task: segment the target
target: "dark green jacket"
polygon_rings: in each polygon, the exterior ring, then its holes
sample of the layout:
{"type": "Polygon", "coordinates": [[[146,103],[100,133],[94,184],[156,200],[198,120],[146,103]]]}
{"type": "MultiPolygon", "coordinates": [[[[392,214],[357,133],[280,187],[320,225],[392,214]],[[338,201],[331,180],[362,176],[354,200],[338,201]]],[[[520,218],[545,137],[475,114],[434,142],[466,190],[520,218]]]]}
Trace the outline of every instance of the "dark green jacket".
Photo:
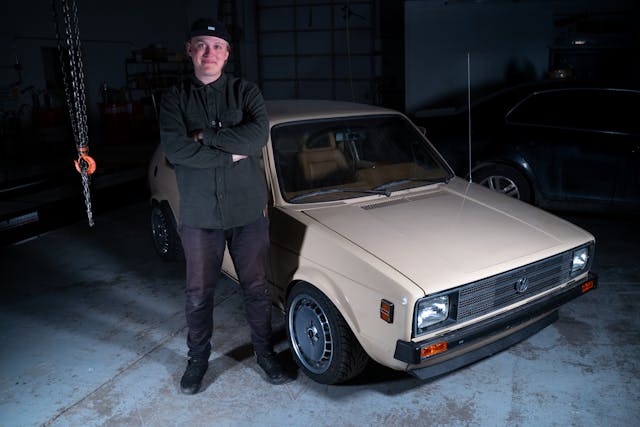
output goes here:
{"type": "Polygon", "coordinates": [[[223,74],[216,82],[205,85],[193,76],[166,92],[162,98],[159,120],[161,144],[165,155],[175,168],[180,199],[180,223],[191,227],[225,229],[245,225],[256,220],[262,215],[268,201],[264,175],[260,166],[261,151],[268,138],[268,120],[262,95],[255,84],[223,74]],[[233,163],[231,154],[242,154],[250,157],[233,163]],[[191,134],[203,130],[203,139],[195,142],[191,134]]]}

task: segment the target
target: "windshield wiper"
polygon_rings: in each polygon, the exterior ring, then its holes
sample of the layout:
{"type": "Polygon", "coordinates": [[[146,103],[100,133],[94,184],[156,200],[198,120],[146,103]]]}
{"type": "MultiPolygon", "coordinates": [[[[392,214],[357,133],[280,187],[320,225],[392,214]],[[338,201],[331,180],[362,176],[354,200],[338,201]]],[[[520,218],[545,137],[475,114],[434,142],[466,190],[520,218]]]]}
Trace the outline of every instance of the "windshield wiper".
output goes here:
{"type": "Polygon", "coordinates": [[[415,178],[407,178],[391,181],[373,188],[374,191],[381,190],[385,190],[392,187],[410,182],[423,182],[431,184],[442,183],[448,184],[450,177],[445,177],[440,179],[415,178]]]}
{"type": "Polygon", "coordinates": [[[303,194],[296,196],[289,200],[291,202],[297,201],[316,196],[334,193],[346,192],[351,193],[363,193],[383,195],[388,197],[392,194],[388,190],[380,189],[355,189],[335,188],[330,189],[320,190],[308,193],[303,194]]]}

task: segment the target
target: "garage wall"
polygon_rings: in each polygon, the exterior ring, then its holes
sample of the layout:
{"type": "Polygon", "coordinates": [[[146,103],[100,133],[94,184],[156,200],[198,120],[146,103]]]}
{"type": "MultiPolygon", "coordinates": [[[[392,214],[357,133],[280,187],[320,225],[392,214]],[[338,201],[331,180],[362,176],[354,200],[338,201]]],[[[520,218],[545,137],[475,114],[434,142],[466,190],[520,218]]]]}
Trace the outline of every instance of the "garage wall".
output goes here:
{"type": "Polygon", "coordinates": [[[530,80],[545,78],[554,64],[550,64],[552,49],[566,48],[599,69],[599,78],[608,75],[616,76],[616,66],[612,65],[611,58],[626,71],[626,76],[636,76],[638,47],[639,32],[637,23],[639,3],[635,0],[405,0],[405,109],[414,112],[433,107],[446,107],[466,101],[467,81],[467,51],[470,55],[471,69],[470,77],[472,97],[483,95],[498,87],[530,80]],[[569,44],[576,37],[585,39],[587,44],[578,48],[569,44]]]}
{"type": "Polygon", "coordinates": [[[475,91],[497,85],[508,79],[537,79],[546,72],[548,59],[548,48],[552,41],[553,10],[550,2],[478,2],[406,1],[405,6],[405,58],[406,110],[412,112],[428,106],[446,106],[466,96],[467,80],[467,51],[470,55],[471,67],[471,85],[475,91]]]}
{"type": "MultiPolygon", "coordinates": [[[[130,56],[132,50],[154,45],[166,47],[170,51],[183,52],[184,35],[191,21],[199,16],[217,16],[218,0],[135,0],[85,1],[77,0],[81,44],[86,55],[85,59],[88,105],[92,111],[100,98],[100,86],[104,81],[112,88],[122,88],[125,84],[124,59],[130,56]]],[[[45,65],[43,61],[43,48],[57,48],[50,0],[7,1],[0,19],[0,86],[2,90],[3,103],[31,103],[30,94],[22,94],[16,97],[14,92],[32,86],[38,91],[45,91],[45,65]],[[22,83],[7,97],[9,90],[20,77],[13,67],[17,60],[22,67],[22,83]]]]}
{"type": "MultiPolygon", "coordinates": [[[[474,94],[485,92],[496,85],[543,77],[548,70],[549,50],[554,42],[554,17],[564,14],[590,13],[601,9],[626,14],[629,9],[639,6],[636,0],[379,0],[380,23],[369,22],[375,33],[373,42],[361,43],[380,56],[373,63],[369,60],[360,68],[354,61],[354,71],[369,79],[373,75],[386,91],[387,96],[381,97],[368,86],[361,90],[358,99],[388,105],[411,112],[433,106],[449,105],[466,97],[466,53],[471,54],[471,81],[474,94]],[[389,18],[390,11],[398,11],[403,19],[389,18]],[[404,32],[404,47],[401,36],[395,35],[404,32]]],[[[286,31],[309,32],[321,29],[315,13],[310,21],[310,8],[298,7],[305,29],[295,26],[283,19],[284,13],[275,13],[275,22],[261,21],[258,4],[317,4],[317,10],[330,6],[338,12],[338,22],[326,21],[341,29],[342,2],[338,0],[152,0],[78,0],[81,42],[86,53],[88,102],[93,111],[100,98],[100,87],[103,82],[116,89],[125,85],[124,60],[132,50],[154,45],[164,46],[170,51],[182,53],[184,33],[191,21],[199,16],[215,16],[220,6],[235,5],[241,32],[241,49],[233,53],[240,57],[242,75],[258,83],[275,69],[260,63],[267,50],[279,47],[275,42],[261,46],[259,29],[274,29],[265,24],[285,26],[283,33],[290,38],[286,31]]],[[[50,0],[7,1],[0,18],[0,94],[3,108],[8,109],[30,101],[28,93],[12,95],[31,86],[38,91],[46,89],[42,48],[56,48],[50,0]],[[22,82],[16,86],[18,74],[14,68],[16,61],[22,66],[22,82]]],[[[346,74],[337,66],[332,79],[341,78],[346,74]]],[[[276,90],[269,92],[271,98],[286,96],[276,90]]],[[[352,91],[340,88],[338,98],[352,91]]],[[[338,55],[344,52],[325,51],[327,55],[338,55]]],[[[322,71],[320,67],[310,67],[313,73],[322,71]]],[[[317,50],[303,51],[298,54],[313,54],[317,50]]],[[[352,1],[355,12],[359,3],[369,3],[352,1]]],[[[312,94],[319,96],[326,93],[322,90],[312,94]]],[[[280,69],[275,76],[286,75],[280,69]]],[[[314,61],[318,58],[310,55],[308,59],[314,61]]],[[[336,46],[346,45],[341,40],[336,46]]]]}

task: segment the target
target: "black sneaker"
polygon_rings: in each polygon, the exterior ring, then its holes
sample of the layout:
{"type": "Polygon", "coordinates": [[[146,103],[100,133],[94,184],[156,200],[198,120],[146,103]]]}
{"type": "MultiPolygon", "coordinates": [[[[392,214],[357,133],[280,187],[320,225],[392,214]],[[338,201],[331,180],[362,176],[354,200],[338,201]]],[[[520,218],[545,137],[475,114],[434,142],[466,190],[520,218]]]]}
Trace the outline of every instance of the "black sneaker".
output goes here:
{"type": "Polygon", "coordinates": [[[266,379],[269,383],[277,385],[278,384],[283,384],[290,381],[291,379],[285,371],[276,354],[272,352],[268,353],[262,354],[257,354],[256,357],[258,365],[263,369],[266,375],[266,379]]]}
{"type": "Polygon", "coordinates": [[[181,385],[181,391],[186,394],[194,394],[199,391],[203,377],[208,367],[208,360],[192,358],[188,360],[188,365],[182,377],[180,385],[181,385]]]}

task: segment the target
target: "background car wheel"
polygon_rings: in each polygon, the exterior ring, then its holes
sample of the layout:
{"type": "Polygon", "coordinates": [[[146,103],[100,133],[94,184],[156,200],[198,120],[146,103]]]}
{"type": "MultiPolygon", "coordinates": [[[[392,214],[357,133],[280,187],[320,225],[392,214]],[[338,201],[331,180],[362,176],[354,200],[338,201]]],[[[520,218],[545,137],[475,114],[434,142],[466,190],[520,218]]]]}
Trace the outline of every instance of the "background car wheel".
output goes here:
{"type": "Polygon", "coordinates": [[[520,200],[529,203],[533,203],[533,198],[531,189],[527,180],[522,174],[515,169],[509,166],[496,164],[482,168],[473,174],[474,181],[490,189],[520,200]]]}
{"type": "Polygon", "coordinates": [[[170,209],[166,203],[153,202],[151,210],[151,228],[154,247],[158,255],[163,259],[167,261],[172,261],[178,259],[182,256],[182,248],[180,239],[177,232],[175,219],[170,209]]]}
{"type": "Polygon", "coordinates": [[[304,283],[294,287],[288,299],[287,306],[287,331],[294,359],[307,376],[320,383],[327,384],[333,384],[343,382],[360,374],[365,367],[369,359],[352,332],[344,319],[329,299],[316,288],[308,284],[304,283]]]}

